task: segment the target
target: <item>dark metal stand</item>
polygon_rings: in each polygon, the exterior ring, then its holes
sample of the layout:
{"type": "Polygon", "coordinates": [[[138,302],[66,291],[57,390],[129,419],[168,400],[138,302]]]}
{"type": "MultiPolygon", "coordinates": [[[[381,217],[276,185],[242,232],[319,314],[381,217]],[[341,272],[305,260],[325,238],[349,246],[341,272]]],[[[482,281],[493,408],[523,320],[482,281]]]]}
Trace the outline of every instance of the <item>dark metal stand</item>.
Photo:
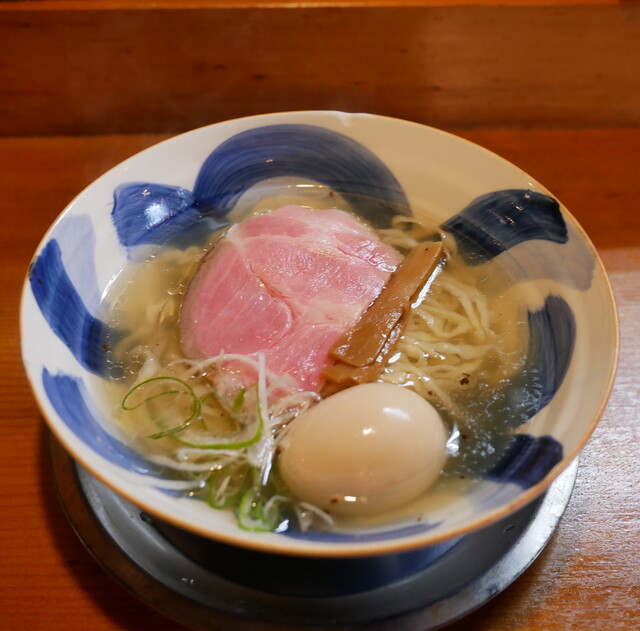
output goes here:
{"type": "Polygon", "coordinates": [[[53,437],[51,441],[52,468],[61,503],[78,537],[105,570],[154,609],[197,631],[215,631],[232,628],[238,631],[280,631],[304,628],[311,629],[390,631],[397,629],[423,631],[441,628],[477,609],[512,583],[533,562],[552,536],[570,499],[578,469],[577,459],[553,484],[544,496],[502,521],[457,540],[433,548],[433,563],[415,573],[363,591],[349,590],[350,574],[375,576],[376,566],[389,575],[389,567],[402,562],[401,555],[356,559],[303,559],[248,551],[200,538],[150,518],[74,463],[53,437]],[[330,576],[336,577],[335,589],[327,589],[330,576]]]}

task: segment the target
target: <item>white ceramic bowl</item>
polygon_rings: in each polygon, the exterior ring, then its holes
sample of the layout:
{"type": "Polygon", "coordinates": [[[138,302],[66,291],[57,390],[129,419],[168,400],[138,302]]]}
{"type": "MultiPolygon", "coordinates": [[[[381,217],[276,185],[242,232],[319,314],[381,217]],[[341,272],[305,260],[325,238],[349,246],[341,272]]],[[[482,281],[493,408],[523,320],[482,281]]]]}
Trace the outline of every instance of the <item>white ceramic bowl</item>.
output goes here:
{"type": "Polygon", "coordinates": [[[21,318],[23,359],[33,391],[49,426],[70,454],[97,478],[147,512],[184,529],[223,542],[274,553],[337,557],[383,554],[419,548],[442,542],[495,522],[536,498],[580,452],[600,417],[611,388],[617,356],[617,322],[610,286],[595,250],[575,219],[534,179],[497,155],[451,134],[409,122],[365,114],[311,111],[262,115],[215,124],[169,139],[124,161],[91,184],[61,214],[38,247],[24,288],[21,318]],[[460,250],[471,265],[509,267],[513,283],[523,285],[530,322],[529,360],[540,376],[534,387],[523,379],[513,397],[534,397],[533,411],[504,431],[505,436],[516,436],[491,461],[492,465],[460,494],[435,507],[420,520],[396,521],[373,527],[324,532],[255,533],[240,529],[231,515],[211,509],[206,503],[159,489],[163,473],[130,448],[99,400],[104,367],[101,339],[105,325],[97,316],[103,292],[139,249],[158,243],[203,212],[223,222],[241,194],[271,178],[283,176],[311,179],[333,188],[379,226],[388,220],[390,209],[419,214],[423,209],[454,236],[460,250]],[[126,205],[124,191],[147,190],[149,201],[126,205]],[[358,201],[363,193],[378,198],[378,204],[364,208],[358,201]]]}

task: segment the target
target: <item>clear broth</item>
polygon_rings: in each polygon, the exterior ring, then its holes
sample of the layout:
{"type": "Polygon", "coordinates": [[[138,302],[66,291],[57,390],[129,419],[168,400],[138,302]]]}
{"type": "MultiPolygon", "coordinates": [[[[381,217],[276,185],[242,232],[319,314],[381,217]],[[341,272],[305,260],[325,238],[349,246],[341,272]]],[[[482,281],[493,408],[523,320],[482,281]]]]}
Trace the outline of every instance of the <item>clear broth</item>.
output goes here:
{"type": "MultiPolygon", "coordinates": [[[[451,375],[438,386],[446,395],[446,402],[438,393],[435,380],[417,378],[398,369],[397,362],[391,364],[381,379],[414,389],[427,398],[440,412],[450,431],[447,463],[439,481],[419,500],[377,520],[384,521],[414,516],[418,519],[454,496],[461,494],[490,468],[500,456],[501,440],[513,414],[526,414],[526,403],[509,399],[509,383],[525,366],[528,331],[526,301],[515,285],[506,267],[494,261],[491,265],[467,266],[455,253],[455,242],[450,235],[440,233],[427,207],[413,210],[422,225],[408,226],[406,231],[419,239],[440,234],[450,254],[443,271],[434,281],[421,306],[455,302],[442,286],[450,281],[469,287],[486,301],[491,340],[478,340],[477,330],[446,340],[452,344],[495,346],[469,371],[441,352],[432,352],[428,362],[437,369],[445,365],[451,375]]],[[[152,440],[146,438],[157,426],[141,415],[124,412],[121,403],[132,385],[149,367],[149,361],[162,368],[182,358],[178,326],[182,301],[200,261],[225,231],[210,233],[204,223],[196,245],[182,250],[167,244],[156,249],[142,261],[131,265],[112,284],[104,299],[106,320],[113,330],[133,332],[121,338],[109,340],[108,362],[111,380],[104,386],[108,405],[133,446],[147,454],[163,454],[175,447],[171,437],[152,440]]],[[[239,221],[253,214],[289,204],[297,204],[316,209],[335,208],[350,211],[346,202],[324,186],[276,181],[256,187],[244,196],[230,215],[230,221],[239,221]]],[[[345,522],[337,522],[336,527],[371,523],[371,519],[350,518],[345,522]]],[[[394,242],[394,234],[382,230],[383,240],[394,242]]]]}

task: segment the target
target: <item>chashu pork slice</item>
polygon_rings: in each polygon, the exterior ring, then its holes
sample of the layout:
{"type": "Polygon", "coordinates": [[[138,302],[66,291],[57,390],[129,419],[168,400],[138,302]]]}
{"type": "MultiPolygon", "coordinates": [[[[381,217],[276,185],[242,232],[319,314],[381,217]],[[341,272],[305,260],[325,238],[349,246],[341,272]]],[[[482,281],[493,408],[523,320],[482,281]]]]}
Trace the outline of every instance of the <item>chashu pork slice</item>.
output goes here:
{"type": "Polygon", "coordinates": [[[323,383],[322,370],[334,362],[327,353],[341,334],[353,326],[382,289],[402,257],[397,251],[380,241],[374,231],[356,218],[340,210],[312,210],[298,206],[286,206],[277,210],[257,215],[233,226],[204,259],[188,289],[181,312],[180,331],[183,348],[187,356],[194,358],[214,357],[223,353],[253,356],[264,353],[268,370],[278,375],[290,374],[301,389],[318,391],[323,383]]]}

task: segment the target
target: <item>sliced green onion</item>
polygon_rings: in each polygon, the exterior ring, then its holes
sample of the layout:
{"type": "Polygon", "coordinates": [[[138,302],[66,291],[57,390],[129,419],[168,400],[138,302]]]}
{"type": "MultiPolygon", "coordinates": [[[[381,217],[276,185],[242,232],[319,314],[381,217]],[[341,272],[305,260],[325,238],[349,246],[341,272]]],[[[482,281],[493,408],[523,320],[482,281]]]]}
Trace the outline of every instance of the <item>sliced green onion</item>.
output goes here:
{"type": "Polygon", "coordinates": [[[243,495],[245,494],[252,483],[253,472],[253,468],[246,463],[239,465],[232,463],[213,472],[208,481],[209,486],[208,501],[209,505],[216,509],[226,509],[234,507],[238,505],[243,495]]]}
{"type": "Polygon", "coordinates": [[[237,512],[238,525],[245,530],[257,532],[270,532],[276,529],[280,521],[280,512],[277,505],[273,503],[271,512],[266,510],[266,502],[262,496],[258,488],[254,486],[247,491],[242,497],[239,504],[237,512]]]}
{"type": "Polygon", "coordinates": [[[247,439],[234,442],[221,442],[206,444],[202,444],[190,442],[178,437],[174,437],[182,444],[189,447],[205,449],[230,449],[228,450],[242,449],[250,446],[258,442],[262,436],[264,428],[264,421],[260,407],[258,404],[257,409],[258,424],[255,433],[247,439]]]}
{"type": "Polygon", "coordinates": [[[124,410],[129,411],[135,410],[151,401],[170,394],[187,395],[193,400],[193,408],[189,417],[176,427],[148,436],[150,439],[158,439],[178,433],[189,427],[194,420],[200,416],[201,403],[194,391],[186,382],[178,378],[169,376],[160,376],[151,378],[141,382],[130,389],[123,399],[121,405],[124,410]],[[170,381],[178,383],[186,389],[186,391],[176,390],[168,390],[148,396],[138,403],[134,405],[128,405],[128,402],[132,396],[142,388],[152,383],[161,381],[170,381]]]}
{"type": "Polygon", "coordinates": [[[190,426],[197,415],[197,413],[187,419],[181,424],[167,430],[146,436],[151,439],[158,439],[174,435],[185,430],[190,426]]]}
{"type": "Polygon", "coordinates": [[[188,391],[193,392],[193,391],[188,384],[182,380],[174,377],[166,376],[159,376],[150,378],[139,383],[132,387],[127,393],[123,399],[121,405],[124,410],[131,411],[138,408],[147,402],[154,399],[167,394],[177,394],[182,392],[178,390],[168,390],[145,398],[137,404],[132,406],[128,406],[127,402],[137,391],[151,383],[166,380],[176,382],[185,387],[188,391]]]}
{"type": "Polygon", "coordinates": [[[236,395],[232,405],[232,410],[234,411],[238,411],[242,406],[244,402],[244,396],[246,391],[245,388],[241,388],[236,395]]]}
{"type": "Polygon", "coordinates": [[[175,439],[180,443],[186,447],[195,447],[199,449],[243,449],[246,447],[250,447],[259,441],[262,437],[262,433],[264,428],[264,424],[262,420],[262,416],[261,413],[258,417],[258,426],[254,434],[245,440],[239,440],[235,442],[205,443],[193,443],[176,436],[175,439]]]}
{"type": "MultiPolygon", "coordinates": [[[[146,382],[143,382],[131,390],[127,394],[123,400],[122,406],[126,411],[132,411],[140,407],[144,404],[163,396],[173,394],[189,394],[183,391],[177,390],[167,390],[145,398],[145,399],[136,405],[129,407],[125,406],[125,400],[132,394],[134,389],[140,386],[144,386],[146,382]]],[[[156,379],[164,379],[162,378],[153,378],[156,379]]]]}

